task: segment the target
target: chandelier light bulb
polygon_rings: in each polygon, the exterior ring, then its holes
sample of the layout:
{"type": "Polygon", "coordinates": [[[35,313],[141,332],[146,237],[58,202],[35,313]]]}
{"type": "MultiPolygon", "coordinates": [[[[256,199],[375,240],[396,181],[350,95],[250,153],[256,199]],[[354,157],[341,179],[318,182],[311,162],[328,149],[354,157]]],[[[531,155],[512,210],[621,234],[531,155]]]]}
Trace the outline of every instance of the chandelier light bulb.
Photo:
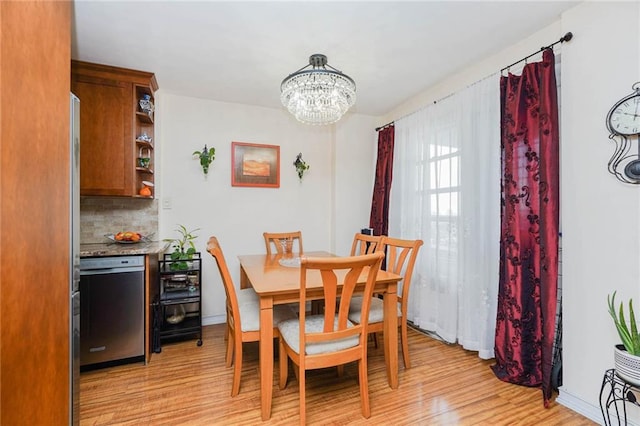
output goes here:
{"type": "Polygon", "coordinates": [[[281,84],[281,102],[297,120],[307,124],[322,125],[336,123],[356,101],[356,89],[355,82],[348,76],[327,64],[327,59],[325,55],[315,54],[310,56],[308,65],[286,77],[281,84]]]}

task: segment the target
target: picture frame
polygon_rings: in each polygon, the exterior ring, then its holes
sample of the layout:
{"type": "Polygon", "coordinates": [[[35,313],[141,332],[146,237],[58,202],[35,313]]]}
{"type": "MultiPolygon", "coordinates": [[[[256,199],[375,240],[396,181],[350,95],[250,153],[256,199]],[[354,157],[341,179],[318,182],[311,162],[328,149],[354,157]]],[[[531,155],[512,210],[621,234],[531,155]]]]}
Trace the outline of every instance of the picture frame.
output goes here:
{"type": "Polygon", "coordinates": [[[280,147],[276,145],[259,144],[233,141],[232,144],[232,154],[231,158],[232,164],[232,186],[237,187],[255,187],[276,188],[280,188],[280,147]]]}

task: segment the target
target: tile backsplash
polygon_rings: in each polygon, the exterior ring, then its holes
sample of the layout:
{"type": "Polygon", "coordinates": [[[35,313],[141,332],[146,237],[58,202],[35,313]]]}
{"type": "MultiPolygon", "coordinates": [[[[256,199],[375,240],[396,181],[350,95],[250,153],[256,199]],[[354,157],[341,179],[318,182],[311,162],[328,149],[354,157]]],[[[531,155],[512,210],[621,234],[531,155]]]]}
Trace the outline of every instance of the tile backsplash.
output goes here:
{"type": "Polygon", "coordinates": [[[146,235],[151,235],[152,240],[157,240],[158,224],[158,201],[146,199],[109,197],[85,197],[80,199],[80,240],[81,244],[106,242],[105,234],[112,234],[122,231],[134,231],[146,235]]]}

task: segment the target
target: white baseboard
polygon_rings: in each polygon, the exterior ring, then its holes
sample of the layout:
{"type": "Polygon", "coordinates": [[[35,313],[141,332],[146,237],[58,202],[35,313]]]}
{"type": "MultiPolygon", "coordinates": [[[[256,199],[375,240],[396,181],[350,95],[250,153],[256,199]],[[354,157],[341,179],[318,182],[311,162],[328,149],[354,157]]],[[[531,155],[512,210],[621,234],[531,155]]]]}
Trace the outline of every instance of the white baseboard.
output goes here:
{"type": "MultiPolygon", "coordinates": [[[[565,391],[561,387],[557,399],[556,397],[556,402],[580,414],[603,426],[604,422],[600,406],[593,405],[565,391]]],[[[618,420],[614,412],[610,412],[610,424],[618,424],[618,420]]],[[[632,421],[632,419],[627,419],[627,425],[632,426],[639,426],[638,423],[632,421]]],[[[627,411],[632,404],[627,403],[627,411]]],[[[628,410],[626,414],[630,414],[628,410]]]]}
{"type": "Polygon", "coordinates": [[[205,326],[207,325],[222,324],[226,322],[226,316],[224,315],[216,315],[212,316],[204,317],[202,319],[202,325],[205,326]]]}

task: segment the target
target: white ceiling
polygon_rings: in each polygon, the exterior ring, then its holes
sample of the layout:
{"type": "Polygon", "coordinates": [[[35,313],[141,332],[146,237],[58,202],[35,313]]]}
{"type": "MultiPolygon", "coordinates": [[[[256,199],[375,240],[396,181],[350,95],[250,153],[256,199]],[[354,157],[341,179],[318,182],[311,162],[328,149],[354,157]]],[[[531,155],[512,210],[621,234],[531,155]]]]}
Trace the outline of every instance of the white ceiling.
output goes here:
{"type": "Polygon", "coordinates": [[[363,1],[350,2],[304,1],[97,1],[75,0],[72,51],[74,59],[154,72],[161,89],[175,94],[282,109],[279,99],[281,81],[284,77],[308,64],[309,55],[316,53],[326,54],[329,64],[353,78],[357,86],[357,101],[352,111],[372,115],[381,115],[450,74],[518,42],[559,19],[561,12],[579,3],[575,1],[425,1],[399,2],[363,1]]]}

